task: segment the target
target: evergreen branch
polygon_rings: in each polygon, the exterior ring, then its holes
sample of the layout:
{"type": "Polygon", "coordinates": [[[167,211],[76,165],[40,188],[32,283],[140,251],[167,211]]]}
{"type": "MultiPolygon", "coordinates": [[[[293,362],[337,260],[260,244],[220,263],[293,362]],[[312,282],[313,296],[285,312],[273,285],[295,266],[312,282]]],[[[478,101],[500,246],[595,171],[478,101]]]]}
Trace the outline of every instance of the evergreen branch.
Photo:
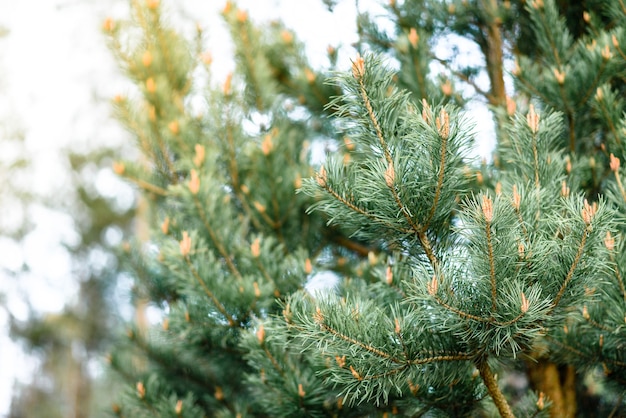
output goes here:
{"type": "Polygon", "coordinates": [[[496,312],[497,306],[497,295],[496,278],[494,257],[491,233],[491,224],[489,220],[486,220],[486,227],[485,225],[488,251],[489,264],[490,268],[491,299],[492,305],[492,314],[496,312]]]}
{"type": "Polygon", "coordinates": [[[375,215],[355,205],[354,203],[350,202],[341,196],[325,182],[321,186],[332,196],[337,200],[352,210],[362,215],[375,222],[383,225],[391,229],[407,234],[413,233],[413,231],[398,227],[375,215]]]}
{"type": "Polygon", "coordinates": [[[253,214],[250,206],[242,190],[239,178],[239,171],[237,163],[238,161],[236,153],[234,137],[232,130],[232,126],[229,118],[226,123],[226,134],[228,146],[229,160],[229,168],[232,188],[237,198],[254,226],[259,230],[261,230],[261,226],[259,221],[253,214]]]}
{"type": "Polygon", "coordinates": [[[202,278],[201,278],[191,262],[190,258],[187,254],[184,258],[191,272],[194,277],[198,282],[204,291],[207,296],[211,299],[213,303],[220,312],[225,316],[229,323],[229,326],[234,327],[238,324],[237,323],[232,316],[228,313],[226,309],[210,290],[202,278]]]}
{"type": "Polygon", "coordinates": [[[619,287],[625,302],[626,302],[626,290],[624,286],[624,283],[623,278],[619,270],[619,266],[615,261],[614,255],[611,252],[610,257],[610,261],[614,264],[615,268],[614,267],[615,274],[618,284],[619,287]]]}
{"type": "Polygon", "coordinates": [[[263,349],[273,366],[277,371],[283,378],[286,376],[285,372],[278,362],[265,345],[264,343],[263,345],[263,349]]]}
{"type": "Polygon", "coordinates": [[[605,331],[611,333],[615,332],[615,330],[610,328],[607,326],[599,323],[589,317],[585,317],[584,319],[591,325],[594,327],[605,331]]]}
{"type": "Polygon", "coordinates": [[[164,197],[168,196],[167,190],[160,187],[152,184],[144,180],[124,174],[124,178],[125,178],[131,181],[141,188],[149,192],[151,192],[164,197]]]}
{"type": "Polygon", "coordinates": [[[342,333],[338,331],[326,324],[322,322],[323,318],[322,321],[318,321],[320,327],[326,331],[344,341],[357,346],[375,355],[389,360],[395,363],[401,363],[401,361],[395,358],[390,354],[357,340],[342,333]]]}
{"type": "Polygon", "coordinates": [[[417,235],[423,250],[426,254],[432,267],[435,272],[439,272],[442,283],[443,281],[443,276],[441,271],[439,267],[439,263],[435,255],[431,244],[426,232],[422,231],[418,231],[417,235]]]}
{"type": "MultiPolygon", "coordinates": [[[[375,113],[370,100],[362,77],[358,77],[358,79],[361,95],[369,117],[373,125],[380,143],[387,162],[390,167],[393,167],[393,160],[387,143],[384,137],[381,126],[375,113]]],[[[398,195],[393,184],[388,184],[388,187],[392,193],[395,201],[402,213],[414,232],[418,232],[421,228],[414,221],[410,215],[410,213],[398,195]]]]}
{"type": "Polygon", "coordinates": [[[435,295],[433,297],[437,303],[446,309],[454,313],[463,318],[472,320],[484,323],[487,323],[495,325],[499,325],[497,322],[490,318],[485,318],[481,317],[465,312],[446,303],[442,299],[435,295]]]}
{"type": "Polygon", "coordinates": [[[588,225],[582,235],[581,242],[579,246],[573,262],[562,285],[553,302],[552,307],[548,310],[548,314],[554,311],[554,310],[558,305],[565,292],[566,289],[573,276],[578,264],[582,257],[588,233],[590,233],[590,225],[588,225]]]}
{"type": "Polygon", "coordinates": [[[198,195],[193,194],[193,200],[205,228],[218,251],[224,259],[229,269],[235,276],[238,281],[242,281],[242,275],[232,261],[230,256],[219,240],[215,232],[211,227],[209,223],[203,208],[197,196],[198,195]]]}
{"type": "Polygon", "coordinates": [[[614,137],[616,141],[617,145],[621,147],[621,142],[620,137],[617,131],[617,129],[605,105],[605,101],[603,100],[597,100],[597,101],[600,106],[602,113],[602,114],[607,122],[609,129],[611,133],[614,137]]]}
{"type": "Polygon", "coordinates": [[[437,362],[460,361],[466,361],[475,359],[477,353],[474,352],[470,353],[463,353],[457,354],[441,355],[418,359],[408,360],[408,364],[413,365],[420,365],[437,362]]]}
{"type": "Polygon", "coordinates": [[[626,191],[624,188],[621,180],[621,176],[619,174],[619,170],[614,170],[614,172],[617,184],[621,195],[625,203],[626,203],[626,191]]]}
{"type": "Polygon", "coordinates": [[[425,221],[421,231],[424,232],[426,231],[435,214],[438,203],[441,196],[441,191],[443,187],[444,176],[446,157],[448,136],[442,136],[441,152],[440,157],[440,164],[438,176],[438,179],[432,206],[429,214],[425,221]]]}
{"type": "Polygon", "coordinates": [[[510,406],[500,389],[493,373],[485,357],[477,362],[477,367],[481,377],[497,408],[502,418],[515,418],[510,406]]]}

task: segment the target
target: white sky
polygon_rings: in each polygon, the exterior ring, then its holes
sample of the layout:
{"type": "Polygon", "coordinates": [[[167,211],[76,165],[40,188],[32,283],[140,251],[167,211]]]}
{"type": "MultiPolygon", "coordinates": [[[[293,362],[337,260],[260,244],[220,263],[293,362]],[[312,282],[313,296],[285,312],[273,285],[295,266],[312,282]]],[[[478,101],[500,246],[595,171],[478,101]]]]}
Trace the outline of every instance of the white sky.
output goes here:
{"type": "MultiPolygon", "coordinates": [[[[126,88],[125,80],[117,74],[114,61],[105,44],[100,28],[105,17],[124,18],[127,14],[127,1],[121,0],[0,0],[0,26],[9,29],[9,36],[0,39],[0,123],[5,122],[8,113],[12,123],[23,129],[29,154],[33,161],[34,171],[26,186],[42,194],[51,196],[67,182],[67,170],[57,156],[61,147],[83,148],[99,144],[118,144],[127,139],[126,133],[109,118],[110,110],[107,99],[126,88]]],[[[27,239],[24,247],[17,247],[0,237],[0,266],[15,270],[25,259],[33,269],[17,283],[5,277],[0,277],[0,291],[8,294],[12,311],[19,316],[27,314],[20,294],[26,294],[34,307],[51,312],[61,309],[67,298],[76,293],[76,287],[70,273],[70,258],[58,243],[74,239],[68,232],[73,224],[70,217],[41,208],[26,215],[36,220],[37,228],[27,239]]],[[[252,18],[259,21],[281,18],[306,43],[308,54],[314,65],[325,64],[326,49],[329,44],[342,46],[339,62],[347,69],[354,52],[349,46],[356,38],[353,0],[343,0],[332,15],[328,13],[320,0],[239,0],[239,6],[249,11],[252,18]]],[[[228,38],[219,14],[226,0],[162,0],[167,7],[185,8],[209,33],[216,75],[221,78],[232,68],[228,38]]],[[[8,412],[13,378],[25,380],[33,368],[6,335],[6,312],[0,311],[0,417],[8,412]]],[[[360,6],[365,9],[373,7],[375,0],[360,0],[360,6]]],[[[112,190],[111,182],[102,185],[106,192],[112,190]]],[[[483,112],[476,117],[491,119],[483,112]]]]}

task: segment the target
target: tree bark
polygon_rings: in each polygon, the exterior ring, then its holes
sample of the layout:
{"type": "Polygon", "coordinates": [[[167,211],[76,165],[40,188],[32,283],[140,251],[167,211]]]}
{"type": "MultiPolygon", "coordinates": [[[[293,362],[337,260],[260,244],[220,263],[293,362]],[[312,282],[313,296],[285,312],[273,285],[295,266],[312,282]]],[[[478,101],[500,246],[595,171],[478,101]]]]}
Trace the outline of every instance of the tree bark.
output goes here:
{"type": "Polygon", "coordinates": [[[542,358],[534,362],[527,362],[529,380],[533,389],[544,393],[551,402],[550,415],[555,418],[575,418],[577,406],[576,401],[576,387],[575,389],[576,378],[575,369],[571,366],[566,366],[565,368],[559,369],[556,364],[546,359],[542,358]]]}

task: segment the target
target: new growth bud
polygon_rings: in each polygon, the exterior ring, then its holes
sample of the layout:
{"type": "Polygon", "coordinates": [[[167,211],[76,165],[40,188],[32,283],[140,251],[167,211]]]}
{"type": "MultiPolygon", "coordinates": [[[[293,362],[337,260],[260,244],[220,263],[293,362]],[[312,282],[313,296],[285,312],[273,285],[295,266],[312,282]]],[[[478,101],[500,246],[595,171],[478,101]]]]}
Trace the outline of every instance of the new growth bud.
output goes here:
{"type": "Polygon", "coordinates": [[[252,243],[250,249],[251,247],[251,253],[254,258],[258,258],[259,257],[261,252],[260,247],[260,238],[257,237],[252,243]]]}
{"type": "Polygon", "coordinates": [[[610,251],[612,251],[614,248],[615,244],[615,240],[612,236],[610,231],[607,231],[604,241],[605,247],[610,251]]]}
{"type": "Polygon", "coordinates": [[[317,172],[316,180],[318,184],[322,187],[326,187],[327,176],[326,171],[323,165],[321,166],[320,167],[318,174],[317,172]]]}
{"type": "Polygon", "coordinates": [[[439,116],[436,120],[436,125],[439,135],[444,139],[448,139],[450,130],[449,119],[449,115],[445,109],[442,109],[439,116]]]}
{"type": "Polygon", "coordinates": [[[432,296],[436,296],[438,289],[438,280],[436,275],[433,275],[433,276],[430,282],[428,283],[427,288],[428,293],[432,296]]]}
{"type": "Polygon", "coordinates": [[[188,183],[188,187],[190,191],[193,195],[195,195],[199,192],[200,186],[200,180],[197,171],[193,168],[190,172],[191,177],[188,183]]]}
{"type": "Polygon", "coordinates": [[[408,39],[413,48],[417,48],[419,40],[419,36],[415,28],[411,28],[409,32],[408,39]]]}
{"type": "Polygon", "coordinates": [[[394,167],[392,162],[391,161],[388,165],[384,175],[386,184],[389,188],[393,188],[395,179],[395,172],[394,167]]]}
{"type": "Polygon", "coordinates": [[[481,206],[483,214],[487,223],[491,223],[493,219],[493,204],[492,199],[488,196],[483,194],[482,198],[482,202],[481,206]]]}
{"type": "Polygon", "coordinates": [[[359,54],[355,60],[352,64],[352,73],[355,79],[360,80],[365,74],[365,65],[363,57],[362,58],[359,54]]]}
{"type": "Polygon", "coordinates": [[[581,212],[582,217],[584,221],[587,225],[590,225],[593,218],[596,212],[597,208],[597,204],[595,202],[593,205],[589,205],[588,201],[585,199],[582,211],[581,212]]]}
{"type": "Polygon", "coordinates": [[[531,103],[527,116],[527,122],[532,132],[536,134],[538,132],[539,124],[539,116],[535,111],[534,107],[531,103]]]}
{"type": "Polygon", "coordinates": [[[529,307],[529,301],[526,297],[524,293],[522,291],[521,296],[521,311],[522,313],[526,313],[528,311],[529,307]]]}
{"type": "Polygon", "coordinates": [[[191,239],[187,231],[183,231],[183,236],[180,242],[179,243],[181,253],[183,257],[187,257],[189,255],[191,248],[191,239]]]}
{"type": "Polygon", "coordinates": [[[615,157],[613,153],[611,153],[610,156],[610,167],[611,171],[617,173],[620,167],[620,159],[616,157],[615,157]]]}

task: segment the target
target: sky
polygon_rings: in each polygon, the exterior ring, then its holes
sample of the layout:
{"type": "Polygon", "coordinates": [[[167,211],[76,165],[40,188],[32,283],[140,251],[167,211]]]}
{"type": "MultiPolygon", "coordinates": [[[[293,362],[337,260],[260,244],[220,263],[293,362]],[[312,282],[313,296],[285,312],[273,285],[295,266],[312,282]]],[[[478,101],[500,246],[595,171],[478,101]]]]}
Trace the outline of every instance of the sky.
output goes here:
{"type": "MultiPolygon", "coordinates": [[[[124,18],[129,14],[127,0],[0,0],[0,28],[8,29],[8,34],[0,39],[0,121],[7,121],[24,135],[24,145],[33,163],[33,172],[23,180],[24,186],[41,195],[61,199],[63,187],[68,181],[67,170],[59,156],[61,148],[86,149],[103,144],[122,144],[130,139],[111,117],[109,99],[128,88],[124,78],[118,73],[112,56],[107,49],[101,27],[105,17],[124,18]]],[[[78,291],[71,275],[71,259],[60,243],[70,243],[77,238],[72,235],[72,220],[69,215],[53,212],[43,207],[36,207],[27,213],[1,214],[5,218],[26,216],[35,221],[35,228],[20,246],[0,237],[0,269],[16,270],[26,261],[31,267],[30,273],[22,276],[18,282],[0,274],[0,293],[6,293],[9,307],[18,318],[25,319],[27,312],[26,297],[36,309],[46,312],[56,312],[78,291]]],[[[257,21],[281,19],[304,41],[313,65],[324,65],[327,45],[340,45],[339,65],[348,68],[354,52],[350,46],[356,40],[354,0],[343,0],[331,15],[319,0],[239,0],[238,5],[243,8],[257,21]]],[[[209,35],[209,48],[214,58],[213,68],[218,79],[223,78],[233,67],[227,33],[219,15],[226,0],[162,0],[164,7],[172,9],[175,24],[188,27],[198,22],[209,35]]],[[[8,338],[6,328],[6,313],[0,309],[0,417],[7,413],[14,378],[25,381],[35,366],[8,338]]],[[[132,191],[109,172],[100,173],[95,183],[99,191],[105,195],[119,194],[122,199],[132,200],[132,191]]],[[[376,10],[376,0],[359,0],[361,9],[376,10]]],[[[484,110],[478,109],[474,118],[491,120],[484,110]]],[[[480,154],[489,154],[484,148],[480,154]]]]}

